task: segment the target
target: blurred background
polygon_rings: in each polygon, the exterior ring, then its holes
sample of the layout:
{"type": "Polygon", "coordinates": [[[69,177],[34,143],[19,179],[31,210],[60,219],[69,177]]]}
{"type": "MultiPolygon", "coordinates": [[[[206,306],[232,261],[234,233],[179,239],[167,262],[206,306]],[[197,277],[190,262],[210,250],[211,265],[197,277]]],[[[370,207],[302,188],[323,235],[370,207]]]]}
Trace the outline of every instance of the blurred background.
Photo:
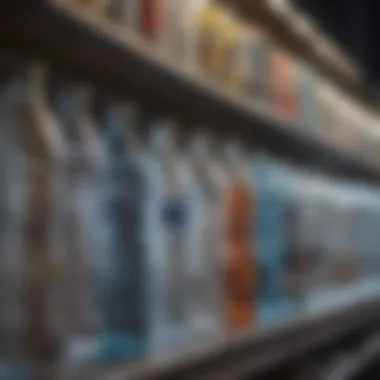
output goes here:
{"type": "Polygon", "coordinates": [[[3,0],[0,10],[0,380],[97,379],[216,379],[256,379],[335,380],[376,379],[379,373],[380,259],[380,123],[378,107],[379,60],[377,6],[374,1],[184,0],[3,0]]]}

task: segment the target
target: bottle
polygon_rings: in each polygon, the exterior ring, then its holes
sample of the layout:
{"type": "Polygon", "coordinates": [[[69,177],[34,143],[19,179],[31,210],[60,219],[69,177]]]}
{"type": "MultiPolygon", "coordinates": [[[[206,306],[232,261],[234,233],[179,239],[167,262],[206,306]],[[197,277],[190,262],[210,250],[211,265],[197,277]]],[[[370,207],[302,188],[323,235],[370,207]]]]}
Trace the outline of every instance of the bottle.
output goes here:
{"type": "Polygon", "coordinates": [[[309,304],[309,299],[313,299],[313,295],[320,293],[321,284],[326,283],[324,266],[327,261],[321,260],[320,233],[320,225],[322,221],[320,213],[324,208],[323,199],[321,199],[321,187],[324,182],[317,178],[314,174],[309,176],[304,172],[300,172],[300,180],[299,213],[298,224],[297,228],[298,232],[299,249],[298,272],[300,288],[300,294],[299,301],[301,307],[307,308],[309,304]]]}
{"type": "Polygon", "coordinates": [[[314,174],[307,179],[310,188],[307,205],[308,214],[307,227],[307,248],[305,276],[308,281],[307,286],[310,293],[317,293],[323,290],[328,280],[328,276],[326,276],[330,270],[329,266],[331,262],[327,253],[325,245],[328,235],[325,228],[331,229],[328,209],[332,207],[328,197],[333,193],[332,185],[325,178],[319,177],[314,174]]]}
{"type": "Polygon", "coordinates": [[[146,198],[144,204],[143,225],[142,229],[143,235],[144,248],[146,251],[146,270],[147,282],[146,287],[148,342],[148,355],[153,356],[162,355],[170,352],[170,345],[172,336],[171,329],[173,327],[168,315],[167,304],[167,284],[169,272],[168,245],[165,226],[162,219],[162,211],[167,195],[167,182],[161,161],[165,150],[165,146],[161,148],[159,139],[156,134],[158,129],[162,128],[161,122],[155,122],[150,127],[146,140],[140,142],[139,157],[140,155],[141,168],[146,186],[146,198]]]}
{"type": "Polygon", "coordinates": [[[124,359],[136,359],[146,354],[147,347],[146,304],[145,300],[146,268],[146,256],[143,243],[143,210],[146,193],[146,188],[134,149],[134,136],[132,131],[135,123],[132,107],[121,103],[106,101],[103,106],[99,107],[99,120],[104,132],[107,150],[107,158],[104,176],[103,198],[101,206],[101,216],[104,228],[101,259],[99,269],[102,317],[101,352],[101,360],[110,363],[117,362],[124,359]]]}
{"type": "Polygon", "coordinates": [[[276,322],[288,313],[285,296],[285,283],[286,277],[285,256],[286,252],[285,237],[285,198],[283,194],[279,193],[278,189],[283,188],[283,184],[279,176],[279,169],[265,157],[261,156],[255,156],[252,161],[252,187],[256,195],[257,211],[257,223],[253,232],[253,236],[257,238],[257,259],[259,263],[261,283],[260,291],[258,295],[259,299],[260,324],[271,323],[276,322]]]}
{"type": "Polygon", "coordinates": [[[252,247],[252,234],[255,224],[256,211],[252,212],[252,210],[256,210],[255,205],[256,199],[252,199],[252,193],[249,185],[249,181],[241,148],[237,145],[231,143],[227,145],[225,154],[226,168],[230,181],[230,186],[226,193],[225,205],[226,209],[226,257],[225,262],[226,310],[227,324],[230,331],[236,331],[248,328],[256,323],[256,304],[252,305],[256,286],[257,272],[256,264],[252,259],[253,255],[251,251],[252,247]]]}
{"type": "Polygon", "coordinates": [[[297,243],[297,221],[298,213],[297,202],[293,196],[293,192],[286,188],[285,192],[286,202],[286,206],[284,218],[285,228],[284,234],[285,254],[285,293],[291,307],[296,310],[297,309],[302,298],[302,291],[299,279],[299,271],[298,258],[300,254],[299,246],[297,243]]]}
{"type": "Polygon", "coordinates": [[[185,257],[189,220],[189,202],[185,191],[187,178],[186,167],[176,145],[173,129],[173,122],[166,120],[156,120],[150,125],[148,150],[145,155],[145,173],[150,180],[149,201],[146,205],[147,216],[146,223],[145,242],[149,240],[148,265],[150,269],[149,273],[150,305],[149,317],[151,329],[151,350],[154,355],[161,354],[166,354],[185,347],[187,343],[189,326],[188,319],[188,311],[186,307],[186,294],[188,287],[188,276],[185,257]]]}
{"type": "Polygon", "coordinates": [[[285,222],[284,241],[285,239],[285,265],[286,279],[285,284],[287,291],[287,298],[289,299],[291,308],[298,311],[304,309],[307,301],[307,290],[305,285],[304,266],[306,247],[305,239],[307,235],[306,231],[306,224],[303,222],[304,204],[308,202],[304,199],[308,194],[306,183],[303,179],[302,174],[290,167],[285,167],[283,174],[283,188],[285,192],[286,206],[284,218],[285,222]]]}
{"type": "Polygon", "coordinates": [[[17,135],[27,160],[26,194],[25,212],[22,227],[22,249],[24,272],[23,280],[25,303],[25,309],[23,343],[26,355],[36,367],[36,377],[41,379],[52,377],[43,371],[43,366],[58,359],[59,343],[57,339],[57,334],[52,325],[52,315],[54,311],[51,304],[52,289],[54,289],[61,271],[60,265],[55,258],[54,232],[56,227],[55,223],[56,189],[57,183],[55,179],[56,170],[65,155],[66,149],[65,140],[47,106],[46,91],[46,69],[39,63],[32,63],[26,67],[22,77],[23,94],[20,109],[21,122],[17,126],[17,135]]]}
{"type": "Polygon", "coordinates": [[[67,84],[62,80],[57,80],[52,86],[50,100],[51,107],[57,121],[65,135],[67,142],[67,154],[61,167],[61,208],[60,215],[61,229],[60,233],[61,243],[64,252],[63,297],[56,296],[55,301],[59,310],[65,346],[63,350],[62,366],[65,371],[75,371],[82,367],[91,365],[97,356],[97,336],[100,326],[100,317],[95,298],[95,276],[97,248],[93,241],[93,231],[96,227],[92,219],[96,219],[99,197],[97,193],[99,189],[98,175],[100,160],[105,162],[104,149],[102,153],[98,142],[97,151],[94,143],[95,131],[89,116],[90,96],[89,90],[84,84],[67,84]]]}
{"type": "Polygon", "coordinates": [[[189,200],[189,230],[186,249],[186,264],[190,273],[189,306],[192,342],[199,345],[199,340],[209,340],[224,332],[224,325],[222,316],[223,306],[222,277],[223,221],[222,204],[223,186],[219,178],[217,164],[211,154],[209,137],[204,133],[198,133],[188,140],[187,161],[189,168],[189,180],[186,190],[189,200]]]}
{"type": "Polygon", "coordinates": [[[16,379],[25,380],[30,379],[30,370],[22,342],[22,337],[25,313],[23,291],[23,279],[24,271],[23,258],[21,249],[22,227],[26,194],[25,190],[26,180],[26,162],[22,148],[18,142],[16,132],[18,125],[22,122],[20,112],[20,106],[23,102],[25,91],[24,81],[21,76],[21,68],[2,59],[0,77],[1,84],[0,97],[0,116],[1,126],[0,147],[1,163],[0,169],[1,183],[0,192],[1,196],[0,227],[0,307],[2,311],[0,318],[0,380],[16,379]]]}

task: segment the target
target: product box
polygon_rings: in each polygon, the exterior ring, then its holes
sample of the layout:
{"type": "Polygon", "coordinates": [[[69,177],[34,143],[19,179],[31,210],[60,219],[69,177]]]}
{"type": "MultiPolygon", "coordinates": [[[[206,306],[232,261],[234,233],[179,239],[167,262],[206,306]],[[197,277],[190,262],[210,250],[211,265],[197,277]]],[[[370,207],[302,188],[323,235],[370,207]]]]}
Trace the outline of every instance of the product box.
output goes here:
{"type": "Polygon", "coordinates": [[[212,1],[206,1],[199,11],[198,16],[198,50],[199,68],[201,72],[208,77],[215,79],[218,79],[218,73],[220,70],[220,63],[222,58],[223,40],[222,36],[220,34],[222,28],[220,26],[222,19],[221,11],[212,1]]]}
{"type": "Polygon", "coordinates": [[[266,36],[258,27],[252,25],[244,27],[242,38],[240,43],[241,47],[241,68],[244,92],[253,100],[261,105],[268,106],[269,79],[269,68],[268,64],[269,42],[266,36]]]}
{"type": "Polygon", "coordinates": [[[314,134],[318,133],[318,128],[320,127],[318,117],[317,88],[317,77],[311,68],[301,61],[297,66],[297,75],[299,88],[300,116],[299,120],[302,125],[302,127],[314,134]]]}
{"type": "Polygon", "coordinates": [[[103,0],[105,5],[104,10],[107,18],[120,25],[124,26],[128,28],[128,32],[132,31],[136,33],[138,32],[138,28],[141,8],[141,0],[103,0]]]}
{"type": "Polygon", "coordinates": [[[87,13],[97,16],[104,16],[107,14],[106,9],[106,4],[107,0],[68,0],[67,3],[68,3],[74,7],[74,8],[87,13]]]}
{"type": "Polygon", "coordinates": [[[164,46],[164,39],[167,21],[166,18],[166,8],[168,4],[166,0],[140,0],[140,5],[138,13],[139,15],[139,31],[143,37],[150,41],[155,47],[162,49],[164,46]]]}
{"type": "Polygon", "coordinates": [[[318,95],[318,112],[320,120],[320,133],[321,139],[332,145],[333,138],[332,137],[337,121],[337,116],[336,112],[337,106],[337,96],[332,85],[328,81],[321,79],[318,83],[317,93],[318,95]]]}
{"type": "Polygon", "coordinates": [[[276,116],[289,120],[295,120],[298,116],[299,111],[296,76],[296,72],[295,59],[289,54],[275,47],[270,52],[270,80],[270,92],[271,104],[273,112],[276,116]]]}
{"type": "Polygon", "coordinates": [[[238,69],[239,67],[239,42],[242,34],[241,29],[240,22],[236,16],[230,11],[221,9],[220,17],[217,29],[221,40],[221,51],[217,63],[217,80],[229,90],[235,92],[241,92],[241,74],[238,69]]]}

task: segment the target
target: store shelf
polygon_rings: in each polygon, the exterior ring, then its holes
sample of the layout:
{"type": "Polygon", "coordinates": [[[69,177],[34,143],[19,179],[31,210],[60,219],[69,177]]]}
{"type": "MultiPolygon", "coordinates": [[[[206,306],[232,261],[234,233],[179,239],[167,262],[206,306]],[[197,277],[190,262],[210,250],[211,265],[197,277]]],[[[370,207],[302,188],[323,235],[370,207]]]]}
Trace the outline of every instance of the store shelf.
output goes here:
{"type": "Polygon", "coordinates": [[[299,126],[279,120],[250,101],[228,93],[218,86],[195,74],[185,70],[162,55],[156,54],[152,46],[133,36],[122,28],[47,0],[31,0],[24,6],[16,7],[18,11],[9,12],[8,16],[4,15],[0,28],[0,42],[7,49],[13,51],[22,51],[49,60],[54,64],[69,67],[82,77],[123,95],[130,95],[163,112],[181,117],[190,125],[192,121],[202,125],[213,125],[218,133],[224,131],[233,132],[265,149],[301,164],[317,168],[335,175],[371,181],[377,181],[380,177],[380,171],[370,164],[353,155],[344,153],[310,136],[299,126]]]}
{"type": "MultiPolygon", "coordinates": [[[[88,378],[94,380],[160,380],[179,379],[183,380],[198,379],[218,380],[243,378],[262,374],[271,369],[301,357],[316,350],[339,342],[345,337],[377,326],[380,314],[380,300],[378,296],[371,295],[367,297],[363,297],[361,301],[353,302],[345,306],[333,307],[292,319],[280,325],[257,331],[246,332],[232,338],[222,338],[210,345],[205,345],[196,351],[186,353],[155,361],[147,360],[135,365],[126,365],[88,378]]],[[[78,379],[88,379],[82,375],[78,379]]]]}
{"type": "Polygon", "coordinates": [[[370,92],[368,84],[365,83],[363,74],[360,68],[348,57],[336,48],[332,41],[319,30],[316,30],[315,24],[305,26],[310,20],[303,19],[304,22],[300,21],[300,17],[294,13],[294,9],[282,1],[278,1],[284,6],[276,8],[270,5],[277,2],[276,0],[257,0],[253,2],[249,0],[219,0],[219,1],[236,10],[242,17],[260,25],[277,44],[308,63],[312,67],[323,76],[329,79],[344,92],[355,98],[364,104],[370,106],[373,111],[377,113],[377,101],[370,92]]]}

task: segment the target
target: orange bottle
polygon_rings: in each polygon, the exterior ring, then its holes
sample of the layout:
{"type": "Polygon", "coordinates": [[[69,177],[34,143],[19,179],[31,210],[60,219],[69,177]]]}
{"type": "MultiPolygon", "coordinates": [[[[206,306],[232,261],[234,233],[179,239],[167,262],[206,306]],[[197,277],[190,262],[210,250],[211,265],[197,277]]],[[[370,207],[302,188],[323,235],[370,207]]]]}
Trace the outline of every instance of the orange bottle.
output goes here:
{"type": "Polygon", "coordinates": [[[232,183],[226,193],[226,266],[226,292],[227,322],[229,329],[234,330],[244,329],[250,327],[254,321],[254,289],[256,281],[256,276],[252,252],[253,211],[252,196],[252,192],[245,177],[243,164],[237,147],[233,147],[229,155],[230,164],[230,169],[233,179],[232,183]]]}

